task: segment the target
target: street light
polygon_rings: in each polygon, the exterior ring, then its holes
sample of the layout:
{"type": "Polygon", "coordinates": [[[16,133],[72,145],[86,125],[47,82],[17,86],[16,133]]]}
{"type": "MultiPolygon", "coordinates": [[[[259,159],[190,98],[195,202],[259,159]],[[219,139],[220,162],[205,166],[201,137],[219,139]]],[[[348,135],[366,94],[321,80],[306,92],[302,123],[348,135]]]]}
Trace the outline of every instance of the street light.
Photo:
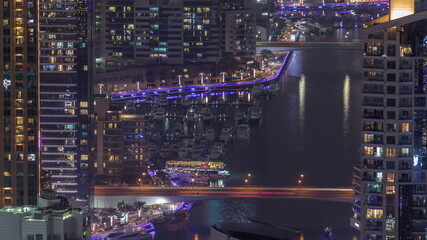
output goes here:
{"type": "Polygon", "coordinates": [[[177,76],[179,81],[179,86],[182,87],[182,81],[181,83],[182,75],[179,75],[177,76]]]}
{"type": "Polygon", "coordinates": [[[204,80],[203,76],[205,76],[205,74],[203,73],[198,74],[200,75],[201,79],[201,84],[204,84],[204,80]]]}
{"type": "Polygon", "coordinates": [[[250,180],[252,175],[250,174],[252,173],[249,173],[247,174],[248,178],[248,185],[250,185],[250,180]]]}
{"type": "Polygon", "coordinates": [[[221,72],[220,75],[222,75],[222,81],[224,84],[225,80],[225,76],[228,74],[225,72],[221,72]]]}
{"type": "Polygon", "coordinates": [[[245,179],[244,181],[247,186],[248,186],[248,179],[245,179]]]}
{"type": "Polygon", "coordinates": [[[141,185],[142,179],[140,178],[138,179],[139,185],[140,190],[141,189],[141,185]]]}

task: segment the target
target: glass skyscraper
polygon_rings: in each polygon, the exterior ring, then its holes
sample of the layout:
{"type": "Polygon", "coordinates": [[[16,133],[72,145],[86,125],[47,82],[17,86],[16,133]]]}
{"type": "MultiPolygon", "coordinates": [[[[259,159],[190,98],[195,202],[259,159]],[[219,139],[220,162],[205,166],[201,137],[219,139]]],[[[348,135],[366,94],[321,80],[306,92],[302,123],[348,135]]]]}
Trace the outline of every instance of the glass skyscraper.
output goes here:
{"type": "Polygon", "coordinates": [[[426,147],[427,141],[427,109],[426,105],[427,85],[427,11],[411,14],[414,9],[410,10],[408,15],[404,14],[397,18],[392,11],[397,10],[409,11],[402,0],[399,4],[392,3],[391,21],[378,20],[367,24],[368,28],[363,31],[364,52],[363,61],[363,106],[360,168],[356,168],[355,181],[356,197],[353,206],[354,215],[350,224],[361,232],[361,239],[373,240],[415,239],[419,240],[426,239],[427,233],[427,181],[426,177],[427,169],[426,147]]]}

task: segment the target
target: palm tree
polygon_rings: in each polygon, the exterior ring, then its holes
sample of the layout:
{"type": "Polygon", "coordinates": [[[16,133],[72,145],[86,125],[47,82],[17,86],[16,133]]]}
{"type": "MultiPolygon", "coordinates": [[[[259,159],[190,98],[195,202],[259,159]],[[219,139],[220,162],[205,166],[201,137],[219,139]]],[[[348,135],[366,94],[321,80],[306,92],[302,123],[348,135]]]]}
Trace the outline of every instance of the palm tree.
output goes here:
{"type": "Polygon", "coordinates": [[[233,72],[238,71],[242,68],[241,67],[242,64],[238,61],[231,55],[224,55],[221,60],[221,64],[227,68],[227,71],[230,75],[231,77],[233,74],[233,72]]]}
{"type": "Polygon", "coordinates": [[[264,49],[261,51],[261,55],[264,60],[265,58],[265,60],[273,57],[273,53],[269,50],[268,49],[264,49]]]}
{"type": "Polygon", "coordinates": [[[146,202],[141,201],[137,201],[133,203],[133,204],[136,210],[137,208],[138,212],[138,217],[142,216],[141,215],[141,211],[147,208],[145,206],[146,202]]]}
{"type": "Polygon", "coordinates": [[[120,212],[129,213],[133,211],[134,211],[134,207],[130,204],[124,202],[124,201],[117,203],[117,208],[120,212]]]}

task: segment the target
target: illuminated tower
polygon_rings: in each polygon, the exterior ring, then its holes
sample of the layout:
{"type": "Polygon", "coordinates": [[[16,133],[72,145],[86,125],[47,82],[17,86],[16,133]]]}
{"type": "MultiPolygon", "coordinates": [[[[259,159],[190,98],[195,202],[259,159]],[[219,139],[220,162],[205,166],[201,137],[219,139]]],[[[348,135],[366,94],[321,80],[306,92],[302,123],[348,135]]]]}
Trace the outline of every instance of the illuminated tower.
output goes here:
{"type": "MultiPolygon", "coordinates": [[[[364,53],[363,58],[363,90],[361,152],[360,168],[356,168],[355,189],[356,194],[353,206],[354,214],[350,224],[361,232],[360,239],[369,240],[385,240],[410,239],[425,240],[427,235],[427,140],[426,136],[427,124],[427,11],[418,12],[418,7],[409,1],[391,1],[391,16],[389,22],[382,19],[367,24],[368,28],[364,29],[363,34],[364,53]]],[[[418,6],[423,6],[422,1],[417,1],[418,6]]]]}
{"type": "Polygon", "coordinates": [[[0,144],[0,208],[14,205],[35,204],[38,190],[38,168],[39,164],[38,149],[38,101],[37,90],[38,86],[37,49],[37,21],[36,17],[37,9],[36,2],[31,0],[14,0],[10,1],[2,1],[0,15],[3,20],[0,33],[3,42],[0,57],[2,85],[0,89],[0,135],[1,139],[0,144]]]}
{"type": "Polygon", "coordinates": [[[42,168],[51,172],[51,179],[52,189],[62,195],[71,196],[76,196],[78,192],[79,172],[81,166],[87,164],[88,155],[80,151],[88,148],[88,127],[87,123],[88,107],[87,93],[89,84],[87,76],[88,68],[87,61],[82,56],[87,55],[86,46],[87,41],[85,37],[85,22],[86,1],[67,0],[63,1],[39,2],[40,17],[39,21],[40,49],[40,107],[41,157],[42,168]],[[84,118],[84,123],[80,122],[84,118]]]}

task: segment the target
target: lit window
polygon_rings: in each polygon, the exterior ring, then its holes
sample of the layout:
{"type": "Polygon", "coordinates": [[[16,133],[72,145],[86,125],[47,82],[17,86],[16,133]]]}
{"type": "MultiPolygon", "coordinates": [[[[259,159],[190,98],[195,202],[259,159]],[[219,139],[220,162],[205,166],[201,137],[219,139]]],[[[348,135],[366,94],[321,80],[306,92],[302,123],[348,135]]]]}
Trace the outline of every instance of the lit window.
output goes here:
{"type": "Polygon", "coordinates": [[[409,132],[410,130],[410,123],[401,123],[401,132],[409,132]]]}
{"type": "Polygon", "coordinates": [[[386,194],[395,194],[395,186],[386,186],[386,194]]]}
{"type": "Polygon", "coordinates": [[[387,173],[387,182],[394,182],[395,180],[395,174],[391,173],[387,173]]]}
{"type": "Polygon", "coordinates": [[[389,157],[395,157],[396,155],[396,150],[393,148],[386,148],[386,156],[389,157]]]}
{"type": "Polygon", "coordinates": [[[383,214],[383,210],[381,209],[371,209],[369,208],[367,209],[366,218],[378,219],[382,218],[383,214]]]}

